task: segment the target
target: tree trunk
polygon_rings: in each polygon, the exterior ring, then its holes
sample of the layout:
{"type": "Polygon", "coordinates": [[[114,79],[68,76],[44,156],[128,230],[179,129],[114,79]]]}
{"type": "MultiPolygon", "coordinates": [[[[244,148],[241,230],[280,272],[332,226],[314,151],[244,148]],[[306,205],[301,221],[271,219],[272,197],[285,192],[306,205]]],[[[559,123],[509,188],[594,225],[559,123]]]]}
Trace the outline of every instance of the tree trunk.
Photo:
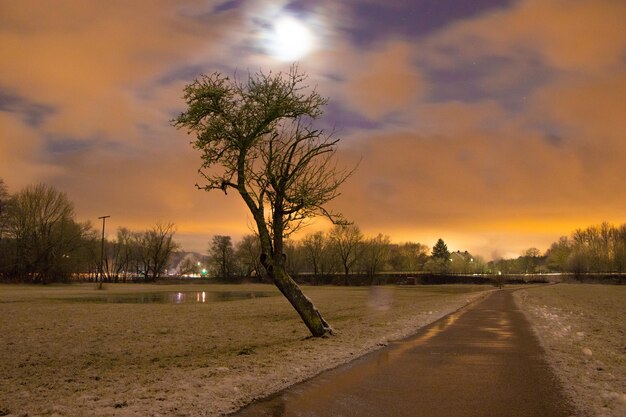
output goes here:
{"type": "Polygon", "coordinates": [[[274,230],[273,241],[264,216],[264,209],[261,203],[258,207],[250,196],[245,186],[244,177],[245,154],[238,160],[238,191],[254,217],[259,235],[261,247],[261,253],[260,262],[273,282],[298,313],[306,326],[314,337],[321,337],[332,333],[332,328],[323,318],[321,314],[311,301],[291,278],[286,271],[283,256],[283,220],[279,210],[275,210],[273,215],[274,221],[273,226],[274,230]]]}
{"type": "Polygon", "coordinates": [[[332,328],[323,318],[321,314],[311,301],[302,291],[295,281],[293,281],[286,271],[283,265],[279,263],[274,263],[274,265],[267,268],[268,273],[274,283],[298,313],[309,330],[314,337],[321,337],[332,333],[332,328]]]}

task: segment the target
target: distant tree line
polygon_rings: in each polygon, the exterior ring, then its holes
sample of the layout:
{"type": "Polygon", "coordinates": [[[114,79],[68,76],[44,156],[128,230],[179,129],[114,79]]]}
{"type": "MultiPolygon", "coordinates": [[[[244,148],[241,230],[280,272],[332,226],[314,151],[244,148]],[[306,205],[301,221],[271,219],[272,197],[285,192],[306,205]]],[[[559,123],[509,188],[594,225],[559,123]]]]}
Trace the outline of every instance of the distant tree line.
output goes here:
{"type": "MultiPolygon", "coordinates": [[[[310,233],[300,240],[288,240],[285,244],[285,259],[287,271],[295,277],[307,276],[312,284],[327,283],[350,285],[355,275],[368,277],[371,284],[376,284],[384,273],[420,273],[453,275],[496,274],[538,274],[559,272],[576,274],[593,273],[626,273],[626,224],[618,227],[604,223],[600,225],[577,230],[569,237],[562,237],[543,253],[537,248],[525,249],[519,257],[510,259],[499,259],[487,262],[482,257],[473,255],[466,251],[449,251],[442,238],[431,248],[418,242],[392,243],[389,237],[382,234],[366,237],[355,224],[334,226],[330,231],[310,233]]],[[[257,237],[247,234],[240,242],[233,244],[230,236],[215,236],[210,244],[206,261],[209,276],[227,279],[240,278],[261,278],[263,273],[259,262],[260,250],[257,237]]]]}
{"type": "MultiPolygon", "coordinates": [[[[354,223],[349,225],[337,225],[327,232],[320,231],[308,234],[300,240],[286,240],[285,245],[285,266],[290,275],[301,279],[305,276],[311,284],[331,283],[347,285],[354,284],[354,276],[365,277],[365,282],[379,284],[383,273],[414,273],[419,272],[461,274],[474,274],[487,272],[487,265],[482,258],[473,256],[467,252],[449,252],[444,241],[440,239],[432,250],[424,244],[415,242],[392,243],[389,237],[382,234],[366,237],[354,223]]],[[[217,278],[228,279],[248,278],[262,280],[263,274],[259,260],[261,250],[256,235],[247,235],[234,245],[230,236],[217,235],[213,237],[208,250],[206,260],[209,275],[217,278]]]]}
{"type": "Polygon", "coordinates": [[[503,273],[527,273],[531,274],[540,273],[560,272],[576,274],[603,273],[626,273],[626,224],[617,227],[606,222],[601,224],[575,230],[569,237],[564,236],[550,246],[546,252],[542,254],[538,249],[534,248],[527,249],[518,259],[504,259],[491,262],[490,268],[503,273]]]}
{"type": "Polygon", "coordinates": [[[48,283],[66,281],[77,278],[108,281],[125,280],[130,277],[151,281],[155,280],[163,274],[173,252],[178,246],[173,240],[174,224],[159,224],[146,231],[134,232],[122,227],[118,231],[116,240],[106,242],[102,253],[100,235],[90,222],[78,222],[75,218],[74,207],[66,194],[47,184],[29,185],[15,194],[10,195],[4,182],[0,177],[0,280],[6,282],[48,283]]]}
{"type": "Polygon", "coordinates": [[[175,228],[173,223],[158,223],[146,231],[132,231],[124,227],[118,228],[116,239],[105,241],[103,276],[105,281],[114,282],[125,282],[140,279],[147,282],[152,282],[169,273],[168,268],[171,258],[175,251],[179,249],[179,244],[174,241],[175,228]]]}
{"type": "MultiPolygon", "coordinates": [[[[173,257],[181,247],[174,241],[175,225],[158,223],[146,231],[133,231],[124,227],[118,229],[114,238],[106,240],[102,254],[100,242],[100,232],[89,222],[76,222],[73,205],[65,194],[46,184],[29,185],[12,196],[0,177],[0,281],[10,282],[51,283],[78,278],[111,282],[125,282],[131,280],[154,281],[165,275],[207,276],[227,280],[246,279],[262,281],[265,272],[260,261],[261,251],[258,237],[250,233],[234,244],[231,236],[217,235],[212,238],[205,257],[182,252],[180,257],[173,257]]],[[[536,274],[558,272],[578,274],[593,273],[626,273],[626,224],[616,227],[607,222],[575,231],[553,243],[545,253],[531,247],[515,259],[500,259],[488,262],[465,251],[449,251],[442,238],[432,247],[416,242],[392,243],[389,237],[382,234],[366,237],[356,224],[337,225],[328,231],[309,233],[299,240],[286,240],[284,247],[285,267],[293,277],[306,277],[311,284],[329,283],[351,285],[355,276],[366,277],[368,283],[377,284],[384,273],[477,274],[536,274]]]]}

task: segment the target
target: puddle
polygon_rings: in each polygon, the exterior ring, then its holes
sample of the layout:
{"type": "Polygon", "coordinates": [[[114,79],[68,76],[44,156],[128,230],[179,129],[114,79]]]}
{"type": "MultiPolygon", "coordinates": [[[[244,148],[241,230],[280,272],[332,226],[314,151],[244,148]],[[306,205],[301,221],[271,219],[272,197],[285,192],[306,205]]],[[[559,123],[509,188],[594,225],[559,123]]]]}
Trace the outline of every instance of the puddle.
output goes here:
{"type": "Polygon", "coordinates": [[[153,303],[162,304],[210,303],[260,298],[276,296],[276,292],[250,291],[190,291],[186,292],[164,292],[142,293],[112,294],[106,294],[95,296],[68,298],[59,299],[59,300],[69,302],[96,303],[118,303],[149,304],[153,303]]]}

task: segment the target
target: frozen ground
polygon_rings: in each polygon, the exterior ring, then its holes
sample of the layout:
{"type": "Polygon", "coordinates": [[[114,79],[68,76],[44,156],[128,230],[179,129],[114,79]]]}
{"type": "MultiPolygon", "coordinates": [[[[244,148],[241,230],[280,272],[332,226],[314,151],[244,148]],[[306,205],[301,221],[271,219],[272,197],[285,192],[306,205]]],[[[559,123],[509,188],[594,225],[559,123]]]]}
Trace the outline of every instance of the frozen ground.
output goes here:
{"type": "MultiPolygon", "coordinates": [[[[204,304],[111,304],[68,301],[74,298],[104,294],[90,285],[35,287],[0,286],[0,415],[33,416],[215,416],[235,410],[254,399],[296,383],[404,336],[469,302],[491,288],[483,286],[378,287],[374,288],[308,287],[304,289],[338,332],[336,336],[312,340],[287,301],[281,296],[204,304]]],[[[269,286],[192,286],[108,285],[103,292],[109,294],[162,291],[278,291],[269,286]]]]}
{"type": "Polygon", "coordinates": [[[561,284],[553,286],[541,287],[518,291],[514,294],[518,304],[528,317],[541,341],[556,372],[583,416],[601,416],[622,417],[626,416],[626,286],[579,284],[561,284]]]}

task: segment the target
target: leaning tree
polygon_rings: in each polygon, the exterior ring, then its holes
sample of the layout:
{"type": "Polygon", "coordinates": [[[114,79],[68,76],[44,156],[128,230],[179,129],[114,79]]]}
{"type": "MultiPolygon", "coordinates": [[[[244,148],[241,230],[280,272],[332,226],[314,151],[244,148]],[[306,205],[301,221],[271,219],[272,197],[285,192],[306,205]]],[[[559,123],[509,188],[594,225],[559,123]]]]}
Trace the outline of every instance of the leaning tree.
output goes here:
{"type": "Polygon", "coordinates": [[[293,66],[288,73],[249,74],[246,81],[231,79],[219,73],[201,76],[183,90],[188,109],[172,121],[175,127],[187,129],[188,133],[196,136],[192,146],[202,152],[202,164],[199,172],[206,182],[196,187],[209,191],[217,189],[226,193],[230,189],[236,190],[245,203],[255,222],[261,246],[261,262],[268,275],[296,310],[312,334],[317,338],[333,331],[311,301],[286,272],[285,239],[303,226],[305,220],[322,214],[335,223],[343,221],[341,216],[326,209],[324,205],[338,195],[338,189],[351,172],[337,168],[334,156],[336,152],[338,140],[321,130],[314,128],[313,123],[322,113],[327,100],[306,85],[306,76],[293,66]]]}

